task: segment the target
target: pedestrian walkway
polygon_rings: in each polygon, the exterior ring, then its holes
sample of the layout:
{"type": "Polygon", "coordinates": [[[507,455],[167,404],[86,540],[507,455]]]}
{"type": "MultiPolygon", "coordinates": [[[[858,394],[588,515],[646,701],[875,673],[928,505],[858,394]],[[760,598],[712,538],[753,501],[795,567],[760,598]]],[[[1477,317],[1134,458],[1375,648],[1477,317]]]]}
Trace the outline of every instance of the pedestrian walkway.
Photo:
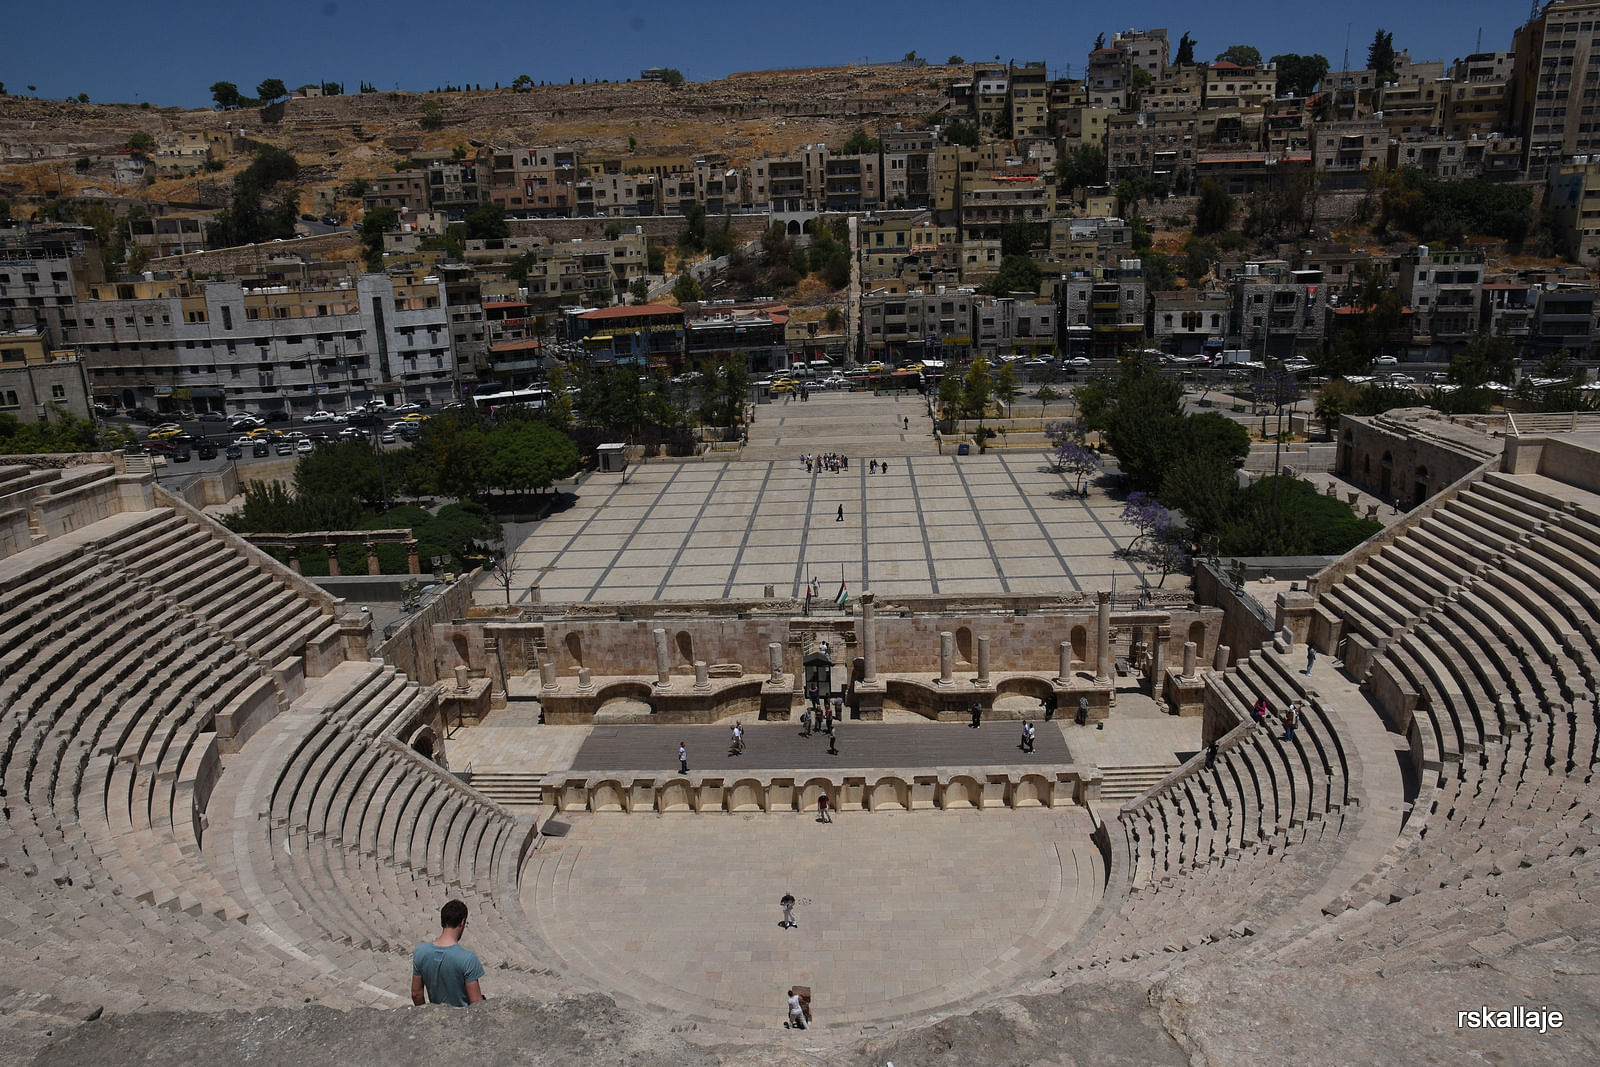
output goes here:
{"type": "Polygon", "coordinates": [[[729,756],[730,729],[726,726],[615,725],[593,727],[571,763],[572,771],[676,771],[678,742],[688,746],[691,771],[781,770],[798,768],[883,769],[960,766],[1061,765],[1073,761],[1060,731],[1042,728],[1047,724],[1040,720],[1034,753],[1020,750],[1021,720],[989,720],[975,730],[965,723],[928,722],[922,725],[847,721],[838,728],[838,756],[828,756],[829,738],[819,731],[805,738],[798,723],[744,723],[746,747],[743,755],[729,756]]]}

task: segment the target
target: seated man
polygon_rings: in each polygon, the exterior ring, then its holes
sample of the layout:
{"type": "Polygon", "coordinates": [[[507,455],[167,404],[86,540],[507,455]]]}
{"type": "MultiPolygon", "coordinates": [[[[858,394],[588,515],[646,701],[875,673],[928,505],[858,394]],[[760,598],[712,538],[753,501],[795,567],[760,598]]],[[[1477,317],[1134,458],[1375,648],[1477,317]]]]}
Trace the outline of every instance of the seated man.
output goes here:
{"type": "Polygon", "coordinates": [[[467,922],[468,908],[461,900],[453,899],[441,908],[441,934],[435,941],[418,944],[413,954],[412,1001],[414,1005],[423,1005],[425,992],[427,1002],[457,1006],[468,1006],[485,1000],[479,985],[484,970],[476,955],[459,944],[467,922]]]}

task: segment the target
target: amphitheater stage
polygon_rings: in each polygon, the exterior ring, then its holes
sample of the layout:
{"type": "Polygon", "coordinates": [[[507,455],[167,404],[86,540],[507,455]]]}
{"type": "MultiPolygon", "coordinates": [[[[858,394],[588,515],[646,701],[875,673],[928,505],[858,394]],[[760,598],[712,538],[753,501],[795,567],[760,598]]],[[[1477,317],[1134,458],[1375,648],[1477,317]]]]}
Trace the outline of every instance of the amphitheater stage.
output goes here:
{"type": "Polygon", "coordinates": [[[991,720],[975,730],[964,723],[893,723],[845,721],[837,732],[838,756],[828,756],[829,738],[819,731],[804,737],[797,723],[745,723],[746,748],[742,755],[729,755],[729,726],[598,725],[592,728],[568,769],[574,771],[676,771],[678,742],[684,742],[692,771],[787,770],[797,768],[886,769],[1000,765],[1062,765],[1073,761],[1061,730],[1038,719],[1035,751],[1027,754],[1020,749],[1021,721],[991,720]]]}
{"type": "Polygon", "coordinates": [[[830,825],[818,822],[814,813],[742,813],[736,817],[649,819],[580,813],[561,816],[571,826],[565,837],[546,840],[530,858],[522,883],[523,907],[560,960],[557,966],[620,998],[664,1010],[680,1026],[694,1021],[710,1038],[727,1027],[780,1029],[785,991],[795,983],[814,989],[814,1029],[806,1044],[858,1037],[862,1027],[954,1009],[1050,973],[1052,957],[1074,941],[1102,896],[1104,870],[1087,811],[1070,806],[1053,809],[838,814],[830,825]],[[779,898],[788,891],[798,898],[797,929],[782,928],[779,898]]]}

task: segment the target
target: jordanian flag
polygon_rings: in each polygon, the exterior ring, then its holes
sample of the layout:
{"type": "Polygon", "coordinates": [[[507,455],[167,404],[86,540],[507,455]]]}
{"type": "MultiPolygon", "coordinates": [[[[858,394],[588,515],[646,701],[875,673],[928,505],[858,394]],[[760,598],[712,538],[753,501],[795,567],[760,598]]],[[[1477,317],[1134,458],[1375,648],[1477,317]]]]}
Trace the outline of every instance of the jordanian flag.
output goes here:
{"type": "Polygon", "coordinates": [[[841,584],[835,599],[835,604],[840,607],[844,607],[847,602],[849,594],[845,582],[841,579],[841,584]]]}

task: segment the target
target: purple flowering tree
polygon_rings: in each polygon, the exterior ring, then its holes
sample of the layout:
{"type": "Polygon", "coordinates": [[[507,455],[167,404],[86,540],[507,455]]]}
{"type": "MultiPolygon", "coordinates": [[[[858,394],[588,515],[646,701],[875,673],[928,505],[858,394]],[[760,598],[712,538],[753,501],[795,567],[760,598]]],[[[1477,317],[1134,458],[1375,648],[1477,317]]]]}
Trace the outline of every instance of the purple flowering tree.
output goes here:
{"type": "Polygon", "coordinates": [[[1075,477],[1076,481],[1072,491],[1075,495],[1082,496],[1086,493],[1085,480],[1100,470],[1101,464],[1099,453],[1084,442],[1084,431],[1080,421],[1061,421],[1046,425],[1045,433],[1055,446],[1051,457],[1057,470],[1075,477]]]}
{"type": "Polygon", "coordinates": [[[1131,555],[1137,552],[1141,543],[1146,540],[1158,541],[1170,536],[1176,525],[1170,511],[1159,503],[1153,494],[1141,491],[1129,493],[1121,519],[1139,531],[1126,550],[1131,555]]]}

